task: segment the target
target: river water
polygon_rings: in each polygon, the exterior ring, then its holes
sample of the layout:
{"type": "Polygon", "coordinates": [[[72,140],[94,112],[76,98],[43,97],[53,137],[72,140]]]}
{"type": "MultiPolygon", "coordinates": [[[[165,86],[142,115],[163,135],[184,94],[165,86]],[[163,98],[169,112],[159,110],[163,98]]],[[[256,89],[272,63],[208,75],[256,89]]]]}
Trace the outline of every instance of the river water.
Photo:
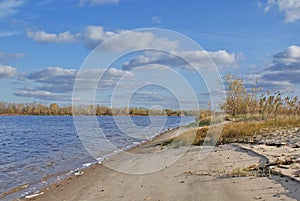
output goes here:
{"type": "MultiPolygon", "coordinates": [[[[86,147],[92,146],[97,141],[89,141],[88,144],[83,144],[81,138],[76,129],[74,122],[73,117],[69,116],[0,116],[0,194],[24,185],[29,186],[11,195],[1,198],[4,200],[10,200],[14,198],[23,196],[27,193],[31,193],[57,179],[73,170],[80,168],[90,163],[96,162],[95,158],[91,156],[86,147]]],[[[196,117],[192,117],[136,116],[126,117],[98,116],[96,118],[102,131],[105,136],[112,144],[120,149],[133,146],[154,136],[168,129],[186,125],[194,121],[196,117]],[[128,117],[135,126],[135,130],[128,127],[128,117]],[[133,135],[125,132],[121,129],[125,127],[129,133],[131,131],[136,133],[133,135]],[[164,122],[163,126],[154,122],[164,122]],[[136,128],[140,128],[141,133],[137,132],[136,128]],[[145,130],[149,131],[145,135],[145,130]]],[[[79,117],[83,119],[88,119],[91,117],[79,117]]]]}

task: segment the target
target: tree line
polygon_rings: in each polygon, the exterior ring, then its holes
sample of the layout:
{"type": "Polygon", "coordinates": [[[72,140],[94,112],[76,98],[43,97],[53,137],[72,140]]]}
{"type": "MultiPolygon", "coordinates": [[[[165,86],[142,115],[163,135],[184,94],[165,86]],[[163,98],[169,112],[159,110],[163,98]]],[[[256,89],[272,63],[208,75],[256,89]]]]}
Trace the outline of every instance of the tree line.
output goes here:
{"type": "Polygon", "coordinates": [[[73,115],[73,110],[75,115],[95,115],[99,116],[104,115],[138,115],[142,116],[155,115],[180,116],[198,116],[199,112],[191,110],[176,110],[168,109],[156,110],[152,110],[145,108],[137,108],[135,107],[131,108],[127,107],[123,108],[112,108],[100,105],[81,105],[74,107],[70,106],[61,106],[56,103],[47,104],[37,103],[12,103],[0,102],[0,115],[73,115]]]}

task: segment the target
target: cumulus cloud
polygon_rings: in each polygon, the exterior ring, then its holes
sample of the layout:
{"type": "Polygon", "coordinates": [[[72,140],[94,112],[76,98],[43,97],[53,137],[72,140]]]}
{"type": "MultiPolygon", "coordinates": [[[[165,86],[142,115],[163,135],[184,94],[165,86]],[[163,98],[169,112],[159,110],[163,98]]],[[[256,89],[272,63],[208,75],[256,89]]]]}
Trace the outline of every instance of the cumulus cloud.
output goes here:
{"type": "Polygon", "coordinates": [[[5,65],[0,65],[0,78],[9,78],[13,77],[17,75],[17,69],[13,67],[5,65]]]}
{"type": "Polygon", "coordinates": [[[31,73],[28,74],[27,78],[36,82],[43,83],[61,84],[64,83],[73,83],[77,73],[77,70],[73,69],[64,69],[60,67],[49,67],[45,69],[44,69],[31,73]]]}
{"type": "Polygon", "coordinates": [[[74,34],[69,31],[67,31],[59,33],[50,33],[43,31],[30,31],[32,30],[27,31],[27,37],[34,40],[34,41],[42,43],[82,43],[91,50],[101,43],[111,37],[115,35],[117,33],[113,32],[104,30],[104,27],[100,26],[87,26],[82,33],[74,33],[74,34]]]}
{"type": "Polygon", "coordinates": [[[213,52],[202,50],[196,50],[194,51],[172,51],[169,53],[158,51],[145,51],[143,54],[139,55],[128,61],[123,63],[123,67],[125,70],[129,70],[135,67],[151,64],[157,64],[166,65],[172,67],[183,67],[188,69],[191,68],[190,64],[197,68],[211,68],[214,62],[219,68],[230,67],[236,66],[237,58],[234,53],[229,53],[224,50],[220,50],[213,52]]]}
{"type": "Polygon", "coordinates": [[[291,45],[285,50],[274,55],[272,64],[258,73],[257,71],[254,75],[248,76],[248,79],[253,81],[257,79],[259,83],[263,88],[267,89],[285,91],[291,91],[295,90],[295,84],[300,84],[300,47],[295,45],[291,45]]]}
{"type": "Polygon", "coordinates": [[[43,100],[71,101],[71,93],[73,90],[74,84],[76,79],[80,79],[80,82],[85,84],[77,88],[77,89],[85,91],[88,90],[92,90],[94,86],[97,86],[100,78],[99,74],[103,76],[97,89],[106,89],[113,86],[122,76],[132,74],[129,72],[114,68],[104,69],[88,69],[80,71],[80,77],[77,76],[79,71],[74,69],[66,69],[59,67],[47,67],[49,68],[42,69],[35,72],[30,73],[26,75],[26,79],[34,82],[36,84],[32,87],[26,87],[18,89],[19,91],[13,94],[17,96],[31,97],[43,100]]]}
{"type": "Polygon", "coordinates": [[[69,31],[67,31],[60,33],[57,34],[53,33],[48,33],[44,31],[39,31],[35,32],[31,31],[27,31],[27,37],[32,39],[37,42],[46,43],[70,43],[78,41],[80,34],[73,34],[69,31]]]}
{"type": "Polygon", "coordinates": [[[131,31],[127,32],[124,32],[124,36],[123,34],[122,37],[118,37],[114,38],[113,42],[105,43],[101,46],[105,49],[113,51],[120,51],[136,49],[142,49],[146,47],[150,47],[150,46],[155,49],[155,48],[174,49],[178,46],[178,41],[172,41],[162,37],[158,37],[152,33],[148,32],[142,32],[131,31]]]}
{"type": "Polygon", "coordinates": [[[23,53],[10,53],[0,52],[0,63],[3,63],[11,61],[11,60],[23,58],[26,55],[23,53]]]}
{"type": "Polygon", "coordinates": [[[22,0],[5,0],[0,2],[0,20],[10,16],[14,15],[18,12],[18,8],[22,6],[25,2],[22,0]]]}
{"type": "Polygon", "coordinates": [[[43,69],[24,75],[23,79],[33,81],[34,85],[30,87],[26,87],[17,89],[18,91],[14,93],[15,96],[24,97],[31,97],[37,99],[49,101],[71,101],[71,97],[70,93],[72,92],[75,78],[76,78],[77,70],[73,69],[65,69],[58,67],[48,67],[50,68],[43,69]]]}
{"type": "Polygon", "coordinates": [[[119,3],[119,0],[80,0],[78,4],[80,6],[88,5],[92,6],[97,5],[109,4],[113,3],[111,4],[115,4],[119,3]]]}
{"type": "Polygon", "coordinates": [[[87,26],[83,34],[82,40],[87,48],[92,49],[93,49],[103,42],[111,37],[115,36],[117,33],[105,30],[104,27],[100,26],[87,26]]]}
{"type": "Polygon", "coordinates": [[[265,12],[268,12],[271,8],[275,6],[278,8],[279,12],[283,12],[285,15],[285,22],[287,23],[291,23],[296,21],[300,19],[300,0],[268,0],[267,3],[267,5],[265,7],[265,12]]]}
{"type": "Polygon", "coordinates": [[[165,53],[165,52],[146,50],[148,51],[144,51],[144,53],[136,56],[128,61],[127,61],[122,64],[124,70],[130,70],[136,67],[142,66],[145,65],[156,64],[170,66],[175,66],[184,65],[188,64],[182,59],[173,54],[165,53]]]}
{"type": "Polygon", "coordinates": [[[290,46],[283,52],[278,53],[274,55],[274,63],[276,63],[288,65],[295,63],[300,63],[300,47],[295,45],[291,45],[293,46],[290,46]]]}
{"type": "Polygon", "coordinates": [[[207,67],[211,65],[211,62],[214,62],[216,66],[220,68],[229,67],[234,67],[236,64],[236,55],[233,53],[228,53],[228,52],[224,50],[220,50],[212,52],[207,51],[203,50],[198,50],[194,51],[182,51],[178,54],[184,58],[187,58],[188,60],[189,61],[197,67],[197,66],[202,67],[207,67]]]}
{"type": "Polygon", "coordinates": [[[50,84],[57,84],[62,86],[65,87],[65,85],[70,85],[69,89],[71,90],[75,81],[75,79],[83,79],[85,83],[93,82],[97,82],[103,74],[103,78],[101,78],[101,81],[107,81],[112,80],[112,79],[121,77],[126,74],[132,74],[129,72],[114,68],[110,68],[106,70],[101,68],[99,69],[90,69],[82,70],[80,71],[80,75],[78,78],[77,75],[79,71],[74,69],[66,69],[59,67],[49,67],[45,69],[44,69],[31,73],[27,74],[27,79],[32,80],[39,83],[50,84]]]}
{"type": "Polygon", "coordinates": [[[295,88],[294,88],[293,84],[287,81],[279,80],[278,81],[272,80],[268,80],[262,77],[262,75],[259,75],[258,79],[258,83],[247,76],[246,77],[247,81],[246,79],[245,85],[247,89],[251,92],[252,92],[252,89],[255,88],[259,87],[261,88],[260,91],[264,91],[279,92],[277,91],[284,92],[295,92],[295,88]]]}
{"type": "Polygon", "coordinates": [[[103,42],[111,37],[115,36],[120,33],[125,33],[120,37],[114,38],[114,42],[110,42],[109,44],[104,43],[102,47],[110,51],[117,51],[128,50],[138,48],[142,48],[146,47],[150,45],[154,48],[158,48],[162,47],[167,48],[174,48],[178,46],[178,41],[171,41],[166,38],[158,37],[152,33],[148,32],[126,31],[125,30],[111,31],[106,30],[103,26],[87,26],[82,33],[72,34],[69,30],[61,33],[48,33],[44,31],[37,31],[35,32],[31,30],[27,31],[27,37],[32,39],[37,42],[44,43],[80,43],[84,45],[89,49],[93,49],[103,42]]]}

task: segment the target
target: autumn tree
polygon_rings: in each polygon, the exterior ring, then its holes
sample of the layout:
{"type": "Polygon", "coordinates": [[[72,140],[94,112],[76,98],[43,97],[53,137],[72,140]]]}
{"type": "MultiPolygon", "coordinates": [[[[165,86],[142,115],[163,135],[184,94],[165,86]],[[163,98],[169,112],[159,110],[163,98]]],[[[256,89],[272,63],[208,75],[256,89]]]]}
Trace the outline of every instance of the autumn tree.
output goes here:
{"type": "Polygon", "coordinates": [[[248,93],[247,92],[246,88],[245,88],[243,79],[236,77],[232,75],[227,75],[226,77],[225,75],[225,80],[228,86],[227,87],[226,100],[224,104],[220,107],[223,109],[229,114],[233,115],[234,116],[247,113],[250,109],[249,107],[251,104],[255,106],[255,100],[252,94],[248,93]]]}

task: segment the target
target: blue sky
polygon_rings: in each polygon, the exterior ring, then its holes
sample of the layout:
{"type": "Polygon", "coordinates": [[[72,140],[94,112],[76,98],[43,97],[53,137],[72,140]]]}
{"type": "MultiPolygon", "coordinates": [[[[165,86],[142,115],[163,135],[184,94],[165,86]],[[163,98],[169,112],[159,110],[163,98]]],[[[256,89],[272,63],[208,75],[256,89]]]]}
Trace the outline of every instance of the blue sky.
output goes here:
{"type": "MultiPolygon", "coordinates": [[[[133,93],[129,86],[135,86],[137,82],[146,87],[135,89],[130,105],[153,107],[158,104],[164,107],[178,107],[178,100],[171,102],[176,97],[189,96],[183,88],[179,94],[173,94],[162,86],[145,86],[154,80],[142,83],[135,73],[147,80],[151,72],[157,79],[167,79],[179,88],[186,85],[171,79],[173,70],[188,82],[200,105],[208,101],[210,95],[219,93],[207,89],[205,82],[178,59],[178,55],[195,63],[202,64],[199,68],[209,70],[210,66],[203,57],[203,53],[211,58],[221,75],[233,73],[243,77],[250,87],[257,80],[264,89],[274,91],[280,90],[284,92],[299,95],[300,59],[300,0],[255,0],[247,1],[229,0],[224,2],[215,0],[207,1],[192,0],[188,1],[176,1],[166,0],[162,1],[146,0],[67,0],[63,1],[45,0],[38,1],[30,0],[0,0],[0,79],[1,101],[10,102],[57,102],[63,104],[71,103],[74,81],[80,68],[95,47],[112,37],[130,30],[144,28],[168,29],[184,35],[198,43],[203,49],[193,49],[187,50],[176,44],[177,40],[169,36],[158,36],[153,33],[135,31],[125,38],[127,46],[122,43],[125,49],[147,46],[146,41],[151,39],[151,44],[158,43],[170,53],[143,51],[132,53],[114,62],[103,78],[103,86],[98,88],[95,93],[97,103],[110,105],[116,83],[125,76],[127,80],[122,89],[122,93],[115,95],[122,101],[122,94],[133,93]],[[165,75],[160,72],[166,72],[165,65],[170,68],[165,75]],[[143,75],[138,71],[133,70],[143,68],[143,75]]],[[[112,57],[119,54],[116,43],[101,52],[112,57]]],[[[103,75],[104,67],[99,61],[98,66],[99,74],[93,73],[98,76],[103,75]]],[[[118,106],[125,106],[127,101],[118,102],[118,106]]],[[[80,88],[84,93],[88,93],[86,89],[80,88]]],[[[97,78],[86,76],[89,80],[97,78]]],[[[93,70],[90,66],[86,71],[93,70]]],[[[215,77],[210,77],[206,79],[215,79],[215,77]]],[[[185,104],[190,100],[183,100],[185,104]]]]}

